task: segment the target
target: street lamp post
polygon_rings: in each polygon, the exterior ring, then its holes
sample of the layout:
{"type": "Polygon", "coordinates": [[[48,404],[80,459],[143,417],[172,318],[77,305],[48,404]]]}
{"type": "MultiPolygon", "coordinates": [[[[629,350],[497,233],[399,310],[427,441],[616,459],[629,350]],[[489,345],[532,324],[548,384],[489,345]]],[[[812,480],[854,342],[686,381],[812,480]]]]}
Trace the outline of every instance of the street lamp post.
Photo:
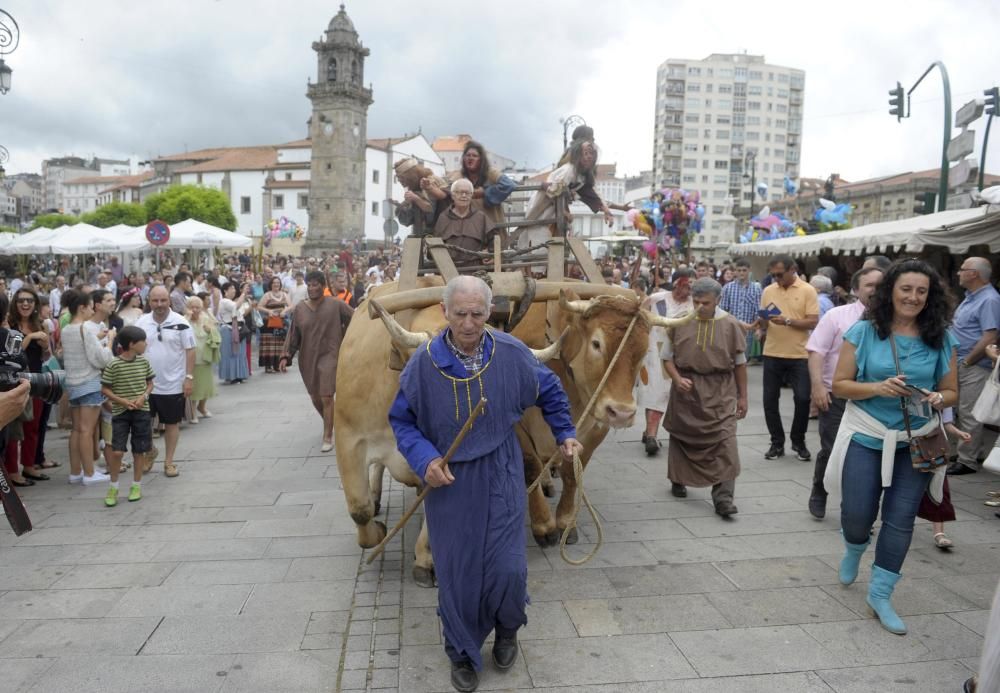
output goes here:
{"type": "Polygon", "coordinates": [[[19,44],[20,32],[17,21],[8,13],[0,8],[0,94],[7,94],[11,87],[12,69],[5,63],[3,56],[14,51],[19,44]]]}
{"type": "Polygon", "coordinates": [[[560,122],[563,127],[563,144],[564,152],[568,145],[568,133],[571,127],[575,129],[575,128],[586,124],[585,120],[580,116],[576,115],[571,115],[564,118],[560,118],[560,122]]]}
{"type": "Polygon", "coordinates": [[[743,179],[744,183],[750,182],[750,190],[749,217],[753,217],[753,205],[755,200],[756,190],[756,151],[752,149],[748,149],[745,154],[743,179]],[[748,175],[747,169],[751,170],[748,175]]]}
{"type": "Polygon", "coordinates": [[[0,181],[4,178],[5,174],[5,170],[4,165],[9,159],[9,151],[2,145],[0,145],[0,181]]]}

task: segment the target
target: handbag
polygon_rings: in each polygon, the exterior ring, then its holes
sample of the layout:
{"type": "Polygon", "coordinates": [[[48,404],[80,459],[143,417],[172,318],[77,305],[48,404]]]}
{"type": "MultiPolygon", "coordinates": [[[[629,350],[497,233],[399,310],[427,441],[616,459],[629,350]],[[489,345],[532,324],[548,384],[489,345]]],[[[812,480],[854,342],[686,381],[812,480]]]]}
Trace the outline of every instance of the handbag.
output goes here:
{"type": "Polygon", "coordinates": [[[284,329],[284,321],[281,316],[273,316],[268,316],[265,323],[265,327],[269,329],[284,329]]]}
{"type": "Polygon", "coordinates": [[[1000,370],[1000,359],[998,359],[991,373],[973,407],[972,412],[973,418],[983,424],[994,425],[1000,425],[1000,370]]]}
{"type": "Polygon", "coordinates": [[[245,321],[237,321],[238,328],[237,333],[238,331],[239,341],[244,341],[250,338],[252,332],[248,326],[247,326],[245,321]]]}
{"type": "MultiPolygon", "coordinates": [[[[938,425],[932,432],[921,436],[914,436],[912,432],[908,407],[906,398],[900,398],[900,403],[903,413],[905,429],[908,437],[911,457],[911,463],[914,469],[924,472],[934,472],[948,462],[949,445],[948,440],[939,415],[937,420],[938,425]]],[[[892,351],[896,373],[900,375],[900,369],[895,341],[891,333],[889,339],[892,351]]]]}

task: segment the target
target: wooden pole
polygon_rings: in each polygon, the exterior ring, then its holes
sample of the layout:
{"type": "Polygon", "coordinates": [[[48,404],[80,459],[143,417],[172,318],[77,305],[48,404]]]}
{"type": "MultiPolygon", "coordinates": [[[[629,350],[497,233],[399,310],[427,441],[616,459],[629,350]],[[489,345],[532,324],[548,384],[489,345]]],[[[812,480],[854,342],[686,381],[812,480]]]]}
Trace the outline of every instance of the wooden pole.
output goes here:
{"type": "MultiPolygon", "coordinates": [[[[423,502],[426,497],[434,487],[426,484],[418,495],[415,501],[380,543],[376,545],[366,560],[366,564],[371,564],[384,550],[389,541],[398,533],[423,502]]],[[[464,438],[471,429],[476,419],[482,414],[487,403],[486,398],[481,398],[470,414],[467,420],[449,448],[443,459],[442,466],[446,466],[464,438]]]]}

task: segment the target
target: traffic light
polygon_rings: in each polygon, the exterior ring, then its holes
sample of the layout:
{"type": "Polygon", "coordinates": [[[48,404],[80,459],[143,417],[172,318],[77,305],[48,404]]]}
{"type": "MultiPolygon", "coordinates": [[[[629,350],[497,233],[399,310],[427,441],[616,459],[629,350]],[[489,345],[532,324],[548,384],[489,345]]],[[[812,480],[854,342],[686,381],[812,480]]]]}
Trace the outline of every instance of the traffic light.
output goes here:
{"type": "Polygon", "coordinates": [[[897,117],[897,121],[901,122],[901,121],[905,114],[904,101],[904,90],[901,84],[897,80],[897,85],[895,89],[889,91],[890,98],[889,102],[890,106],[889,114],[897,117]]]}
{"type": "Polygon", "coordinates": [[[1000,88],[994,87],[984,91],[985,99],[985,114],[988,116],[1000,116],[1000,88]]]}
{"type": "Polygon", "coordinates": [[[923,192],[914,195],[914,205],[913,210],[915,214],[921,215],[934,213],[937,194],[933,192],[923,192]]]}

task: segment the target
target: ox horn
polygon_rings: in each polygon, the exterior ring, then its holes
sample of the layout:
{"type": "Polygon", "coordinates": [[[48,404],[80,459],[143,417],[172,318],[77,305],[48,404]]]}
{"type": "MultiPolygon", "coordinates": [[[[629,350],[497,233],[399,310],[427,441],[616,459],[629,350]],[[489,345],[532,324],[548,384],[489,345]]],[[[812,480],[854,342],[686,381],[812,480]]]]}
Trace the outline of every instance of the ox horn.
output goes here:
{"type": "Polygon", "coordinates": [[[667,318],[649,311],[645,311],[652,326],[656,326],[668,328],[676,327],[690,322],[696,314],[693,310],[674,318],[667,318]]]}
{"type": "Polygon", "coordinates": [[[544,364],[550,360],[559,356],[562,343],[569,330],[568,326],[554,343],[543,349],[537,349],[529,348],[538,361],[544,364]]]}
{"type": "Polygon", "coordinates": [[[560,290],[559,297],[559,304],[562,309],[568,312],[583,314],[591,305],[591,300],[568,300],[564,290],[560,290]]]}
{"type": "Polygon", "coordinates": [[[369,299],[369,306],[381,319],[390,335],[394,343],[398,346],[411,349],[417,347],[424,342],[431,338],[431,334],[413,332],[406,330],[374,299],[369,299]]]}

